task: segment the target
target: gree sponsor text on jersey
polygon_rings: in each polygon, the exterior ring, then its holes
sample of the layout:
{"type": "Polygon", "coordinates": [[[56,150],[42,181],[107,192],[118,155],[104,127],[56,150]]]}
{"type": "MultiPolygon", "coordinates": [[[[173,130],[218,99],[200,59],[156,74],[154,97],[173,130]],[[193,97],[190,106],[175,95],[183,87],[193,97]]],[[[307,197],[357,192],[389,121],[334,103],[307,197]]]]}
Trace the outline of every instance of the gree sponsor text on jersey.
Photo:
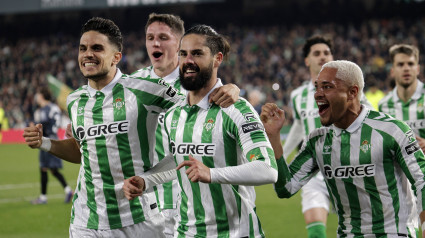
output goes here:
{"type": "Polygon", "coordinates": [[[175,141],[171,141],[170,143],[172,155],[189,155],[210,156],[214,156],[216,151],[216,145],[211,143],[183,143],[176,145],[175,141]]]}
{"type": "Polygon", "coordinates": [[[365,165],[351,166],[340,166],[333,168],[331,166],[327,165],[324,166],[324,174],[327,179],[338,178],[346,178],[367,177],[374,176],[375,174],[375,165],[373,164],[363,164],[365,165]]]}
{"type": "Polygon", "coordinates": [[[77,127],[76,132],[77,136],[79,140],[95,138],[103,135],[118,134],[128,133],[130,124],[131,123],[127,120],[123,121],[111,122],[110,123],[94,125],[87,128],[85,128],[81,126],[77,127]]]}

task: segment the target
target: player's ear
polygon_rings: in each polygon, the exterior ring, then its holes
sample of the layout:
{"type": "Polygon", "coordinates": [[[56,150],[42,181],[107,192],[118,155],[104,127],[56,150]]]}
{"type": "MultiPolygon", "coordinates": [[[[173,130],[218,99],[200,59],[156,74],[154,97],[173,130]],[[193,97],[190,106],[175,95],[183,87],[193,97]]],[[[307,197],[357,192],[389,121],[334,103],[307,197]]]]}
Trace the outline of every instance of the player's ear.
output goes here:
{"type": "Polygon", "coordinates": [[[354,86],[350,86],[348,92],[348,99],[351,100],[355,100],[353,99],[357,98],[357,96],[359,92],[359,87],[356,85],[352,85],[354,86]]]}
{"type": "Polygon", "coordinates": [[[223,56],[222,52],[218,52],[218,53],[214,55],[214,67],[219,67],[219,66],[223,60],[223,56]]]}
{"type": "Polygon", "coordinates": [[[120,61],[122,58],[122,53],[120,52],[115,52],[114,55],[113,62],[112,60],[113,65],[117,65],[120,61]]]}

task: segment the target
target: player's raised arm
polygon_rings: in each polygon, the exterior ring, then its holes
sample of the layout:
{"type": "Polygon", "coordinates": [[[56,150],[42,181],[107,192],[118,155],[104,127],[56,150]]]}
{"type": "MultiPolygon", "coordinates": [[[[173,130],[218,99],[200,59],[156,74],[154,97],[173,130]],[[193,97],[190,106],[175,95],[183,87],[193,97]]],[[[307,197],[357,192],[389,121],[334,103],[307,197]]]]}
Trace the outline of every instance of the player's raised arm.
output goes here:
{"type": "Polygon", "coordinates": [[[74,138],[62,140],[54,140],[44,137],[43,138],[42,125],[40,124],[35,125],[31,122],[30,126],[25,128],[23,136],[27,145],[33,149],[38,148],[48,152],[66,161],[79,164],[81,161],[81,155],[78,146],[74,138]]]}
{"type": "Polygon", "coordinates": [[[264,125],[265,130],[272,146],[275,156],[276,160],[280,159],[283,155],[283,150],[282,145],[280,139],[280,131],[285,121],[284,111],[278,108],[276,104],[272,103],[267,103],[262,107],[262,111],[260,117],[264,125]]]}

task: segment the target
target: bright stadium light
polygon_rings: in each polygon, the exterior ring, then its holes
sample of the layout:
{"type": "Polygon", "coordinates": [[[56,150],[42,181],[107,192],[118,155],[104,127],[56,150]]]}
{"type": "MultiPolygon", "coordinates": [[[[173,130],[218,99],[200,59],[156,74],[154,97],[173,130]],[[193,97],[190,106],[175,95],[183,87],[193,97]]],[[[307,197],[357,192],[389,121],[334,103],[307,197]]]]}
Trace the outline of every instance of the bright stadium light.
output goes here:
{"type": "Polygon", "coordinates": [[[272,89],[276,91],[280,89],[280,85],[278,83],[274,83],[272,86],[272,89]]]}

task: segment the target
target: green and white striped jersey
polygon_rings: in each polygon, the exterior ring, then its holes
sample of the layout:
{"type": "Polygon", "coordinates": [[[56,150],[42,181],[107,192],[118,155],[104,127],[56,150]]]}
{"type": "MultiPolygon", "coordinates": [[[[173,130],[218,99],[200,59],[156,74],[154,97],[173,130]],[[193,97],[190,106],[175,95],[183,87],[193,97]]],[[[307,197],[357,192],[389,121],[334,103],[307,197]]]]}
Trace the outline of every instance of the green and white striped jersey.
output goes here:
{"type": "MultiPolygon", "coordinates": [[[[179,190],[180,190],[177,179],[163,184],[156,185],[154,189],[157,199],[160,209],[175,209],[177,202],[179,190]]],[[[164,120],[165,112],[161,112],[159,116],[158,121],[158,126],[156,132],[156,139],[154,147],[156,152],[153,159],[153,163],[156,164],[162,159],[163,159],[168,152],[169,146],[168,140],[168,136],[165,131],[164,124],[164,120]]],[[[179,78],[179,69],[178,67],[171,73],[162,79],[168,84],[179,90],[182,94],[186,95],[186,90],[181,86],[179,78]]],[[[131,76],[146,78],[146,77],[155,78],[161,78],[156,75],[153,69],[153,65],[134,72],[131,76]]]]}
{"type": "Polygon", "coordinates": [[[123,196],[122,185],[124,180],[136,174],[142,174],[152,167],[154,154],[153,147],[154,140],[148,140],[148,138],[154,138],[159,114],[176,103],[180,103],[184,98],[177,90],[158,79],[129,77],[118,70],[116,75],[112,81],[99,92],[87,85],[81,87],[69,95],[67,99],[68,110],[72,125],[73,135],[80,142],[82,156],[79,176],[71,213],[71,224],[92,229],[115,229],[141,222],[158,213],[156,201],[153,191],[148,191],[137,199],[129,201],[123,196]]]}
{"type": "MultiPolygon", "coordinates": [[[[170,141],[170,149],[177,164],[189,159],[190,154],[196,159],[202,161],[208,168],[221,168],[245,164],[255,160],[262,161],[276,170],[276,163],[273,150],[263,129],[264,128],[255,110],[245,99],[241,98],[233,105],[227,108],[222,108],[214,104],[208,104],[208,94],[198,105],[191,106],[187,103],[176,106],[167,111],[165,118],[165,125],[170,141]]],[[[255,201],[256,195],[253,186],[211,183],[194,183],[190,181],[185,173],[187,168],[182,168],[176,172],[181,187],[180,216],[180,223],[177,231],[180,237],[265,237],[256,213],[255,201]]],[[[214,87],[222,86],[220,80],[214,87]]]]}
{"type": "Polygon", "coordinates": [[[425,85],[421,81],[417,80],[418,81],[416,90],[409,101],[405,103],[398,97],[397,92],[397,88],[387,94],[379,103],[379,111],[386,113],[398,119],[405,121],[412,129],[415,134],[425,139],[425,85]]]}
{"type": "Polygon", "coordinates": [[[398,234],[407,234],[406,224],[410,210],[408,205],[404,202],[407,195],[402,176],[407,176],[417,194],[417,201],[418,212],[423,210],[423,196],[425,192],[424,172],[425,162],[424,155],[417,142],[411,129],[403,122],[395,119],[385,114],[370,110],[363,107],[362,112],[349,128],[343,130],[333,126],[319,128],[310,133],[298,155],[288,167],[283,159],[278,160],[279,178],[274,188],[280,197],[289,197],[296,193],[316,173],[320,171],[325,179],[331,199],[337,211],[339,227],[337,232],[340,237],[363,237],[367,235],[392,234],[384,237],[392,237],[398,234]]]}

